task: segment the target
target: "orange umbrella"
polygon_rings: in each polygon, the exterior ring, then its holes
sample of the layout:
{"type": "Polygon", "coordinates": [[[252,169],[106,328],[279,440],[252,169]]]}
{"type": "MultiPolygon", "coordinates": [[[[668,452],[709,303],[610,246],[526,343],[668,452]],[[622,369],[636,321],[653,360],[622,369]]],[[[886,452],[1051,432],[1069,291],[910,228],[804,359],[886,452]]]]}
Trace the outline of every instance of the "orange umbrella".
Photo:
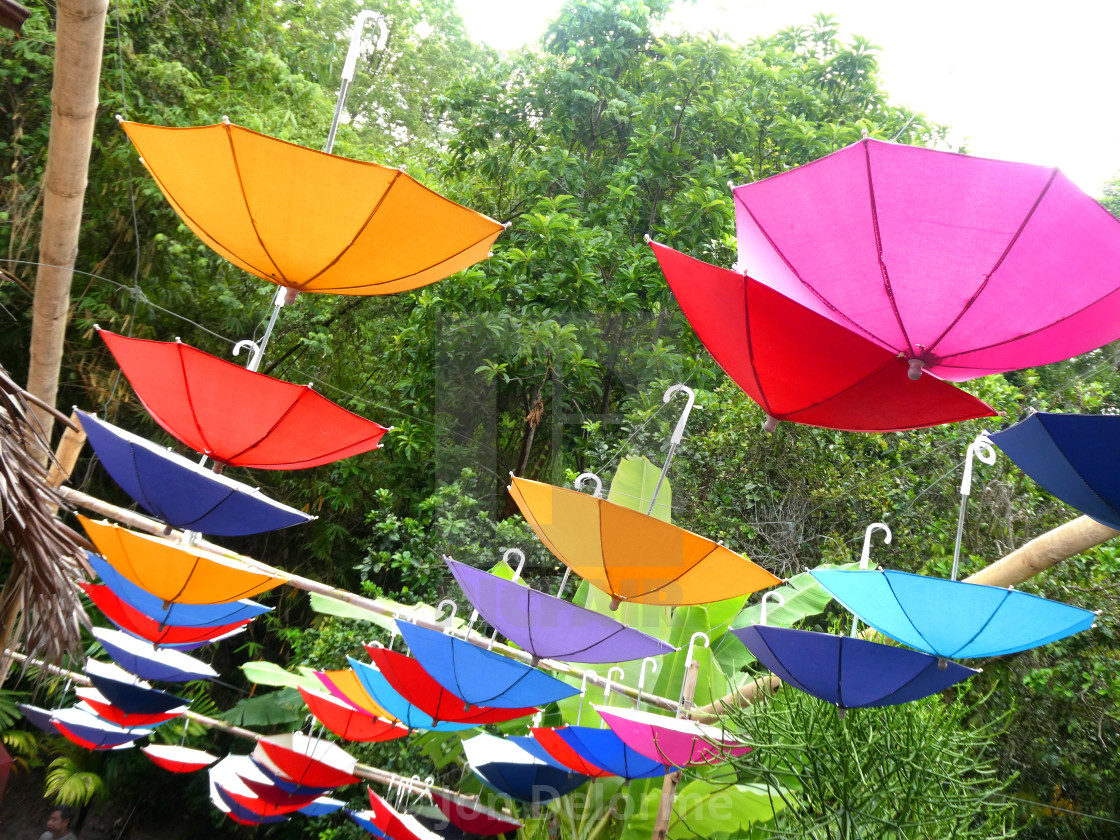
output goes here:
{"type": "Polygon", "coordinates": [[[623,601],[669,606],[702,604],[743,595],[777,584],[781,580],[754,563],[715,542],[645,514],[590,495],[514,476],[509,491],[530,526],[553,554],[583,578],[612,597],[612,607],[623,601]]]}
{"type": "Polygon", "coordinates": [[[379,296],[432,284],[485,258],[504,225],[430,191],[399,169],[339,157],[282,141],[229,123],[197,127],[169,128],[122,121],[122,125],[169,202],[190,229],[218,254],[257,277],[297,291],[379,296]]]}
{"type": "Polygon", "coordinates": [[[284,578],[262,572],[231,559],[197,547],[191,547],[162,538],[138,533],[104,521],[97,522],[80,515],[78,519],[100,553],[121,575],[167,603],[206,604],[229,603],[264,592],[284,582],[284,578]]]}
{"type": "Polygon", "coordinates": [[[316,671],[315,674],[330,693],[336,698],[354,707],[371,715],[396,723],[397,719],[377,704],[364,688],[358,676],[352,668],[347,669],[327,671],[316,671]]]}

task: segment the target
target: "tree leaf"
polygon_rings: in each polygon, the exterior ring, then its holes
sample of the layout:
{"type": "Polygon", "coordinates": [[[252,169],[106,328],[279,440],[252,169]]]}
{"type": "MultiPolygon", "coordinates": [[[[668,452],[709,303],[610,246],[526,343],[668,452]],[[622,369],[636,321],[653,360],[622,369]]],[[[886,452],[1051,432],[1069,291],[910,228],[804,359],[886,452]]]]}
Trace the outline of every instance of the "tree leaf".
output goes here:
{"type": "MultiPolygon", "coordinates": [[[[661,470],[646,458],[630,456],[622,460],[611,482],[607,496],[607,500],[616,504],[646,513],[659,479],[661,470]]],[[[671,523],[672,490],[667,478],[662,484],[651,515],[655,518],[671,523]]]]}
{"type": "Polygon", "coordinates": [[[276,663],[265,661],[251,661],[243,664],[241,668],[247,679],[255,684],[282,687],[295,688],[300,685],[311,690],[321,690],[322,686],[316,678],[307,674],[297,675],[286,670],[276,663]]]}

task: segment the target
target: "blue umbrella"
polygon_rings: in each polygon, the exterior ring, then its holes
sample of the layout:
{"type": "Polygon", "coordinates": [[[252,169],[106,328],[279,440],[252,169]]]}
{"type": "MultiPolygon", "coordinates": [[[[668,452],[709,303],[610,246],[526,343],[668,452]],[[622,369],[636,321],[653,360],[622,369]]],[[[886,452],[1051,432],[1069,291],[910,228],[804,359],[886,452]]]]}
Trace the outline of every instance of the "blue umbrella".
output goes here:
{"type": "Polygon", "coordinates": [[[95,627],[90,631],[114,661],[128,672],[143,679],[173,682],[185,682],[201,679],[211,679],[217,677],[217,673],[211,666],[178,650],[157,648],[150,643],[136,638],[120,630],[95,627]]]}
{"type": "Polygon", "coordinates": [[[397,626],[413,654],[431,676],[445,688],[469,704],[502,708],[520,708],[543,705],[580,693],[576,687],[560,681],[536,669],[458,638],[403,621],[398,621],[397,626]]]}
{"type": "Polygon", "coordinates": [[[304,816],[315,817],[323,816],[339,810],[346,804],[339,800],[324,796],[318,798],[308,805],[298,810],[297,813],[303,814],[304,816]]]}
{"type": "Polygon", "coordinates": [[[266,532],[304,523],[316,518],[269,499],[257,489],[215,473],[173,452],[86,413],[78,411],[83,429],[106,471],[142,507],[171,526],[219,536],[239,536],[266,532]]]}
{"type": "Polygon", "coordinates": [[[348,818],[358,826],[381,840],[394,840],[379,829],[374,821],[374,816],[372,812],[368,810],[361,811],[346,809],[344,812],[348,818]]]}
{"type": "Polygon", "coordinates": [[[432,717],[412,704],[393,688],[379,670],[370,665],[348,657],[348,661],[365,690],[378,706],[409,728],[441,732],[460,731],[473,728],[478,725],[473,723],[435,722],[432,717]]]}
{"type": "Polygon", "coordinates": [[[159,623],[172,626],[209,627],[235,623],[253,618],[272,609],[254,601],[244,599],[236,602],[217,604],[196,604],[174,603],[165,605],[163,600],[133,583],[119,573],[101,556],[87,551],[87,557],[96,574],[121,600],[159,623]]]}
{"type": "Polygon", "coordinates": [[[21,712],[24,718],[38,729],[50,735],[58,735],[58,732],[51,723],[51,718],[54,711],[28,704],[18,703],[17,707],[21,712]]]}
{"type": "Polygon", "coordinates": [[[930,577],[897,571],[860,571],[828,569],[809,572],[821,585],[861,621],[896,641],[945,659],[989,657],[1013,653],[1043,645],[1091,627],[1095,618],[1093,612],[1014,590],[930,577]]]}
{"type": "Polygon", "coordinates": [[[152,688],[146,683],[135,679],[121,669],[95,660],[87,660],[86,673],[92,685],[114,706],[129,714],[159,714],[190,704],[190,700],[152,688]]]}
{"type": "Polygon", "coordinates": [[[538,748],[547,751],[551,758],[564,763],[560,755],[551,753],[562,745],[573,752],[586,763],[607,774],[620,777],[627,781],[664,776],[671,769],[668,765],[651,759],[630,748],[611,729],[580,726],[576,725],[552,729],[536,728],[532,730],[538,748]]]}
{"type": "Polygon", "coordinates": [[[1120,416],[1045,413],[1039,412],[1002,431],[990,434],[990,439],[1018,466],[1050,494],[1108,527],[1120,530],[1120,472],[1115,468],[1120,459],[1120,416]]]}
{"type": "Polygon", "coordinates": [[[482,782],[495,791],[516,800],[536,805],[544,804],[576,789],[588,780],[587,776],[572,772],[550,758],[543,758],[525,749],[524,742],[530,738],[501,738],[483,733],[462,742],[469,766],[482,782]]]}

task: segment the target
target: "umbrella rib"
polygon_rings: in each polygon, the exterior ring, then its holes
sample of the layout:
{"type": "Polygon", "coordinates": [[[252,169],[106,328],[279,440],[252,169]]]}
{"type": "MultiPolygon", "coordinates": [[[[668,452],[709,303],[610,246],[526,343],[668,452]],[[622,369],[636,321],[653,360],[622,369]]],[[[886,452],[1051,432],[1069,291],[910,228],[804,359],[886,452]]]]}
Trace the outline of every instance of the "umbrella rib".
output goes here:
{"type": "Polygon", "coordinates": [[[926,645],[929,650],[935,650],[935,647],[918,628],[910,617],[906,610],[902,608],[902,602],[895,591],[890,577],[887,573],[883,573],[889,590],[900,608],[907,621],[913,629],[926,645]]]}
{"type": "MultiPolygon", "coordinates": [[[[281,285],[290,285],[289,280],[273,258],[259,231],[246,194],[236,150],[233,140],[233,125],[226,123],[222,126],[225,128],[232,161],[237,177],[237,183],[244,207],[254,234],[264,253],[273,267],[277,276],[284,281],[281,285]]],[[[260,271],[262,274],[271,272],[260,271]]]]}
{"type": "Polygon", "coordinates": [[[277,417],[270,427],[253,443],[234,453],[228,459],[229,463],[234,463],[234,459],[242,456],[258,447],[274,433],[280,425],[291,413],[309,391],[311,390],[309,386],[300,388],[300,392],[283,413],[277,417]]]}
{"type": "Polygon", "coordinates": [[[842,676],[844,663],[845,645],[845,637],[840,637],[838,648],[836,683],[836,693],[837,701],[836,706],[839,708],[847,708],[844,704],[843,697],[842,676]]]}
{"type": "Polygon", "coordinates": [[[190,346],[176,342],[175,346],[178,352],[183,384],[182,389],[189,407],[191,419],[197,434],[204,447],[203,453],[208,455],[216,460],[222,460],[213,453],[213,449],[198,420],[198,416],[196,411],[190,386],[190,379],[187,373],[185,352],[190,346]]]}
{"type": "Polygon", "coordinates": [[[980,627],[976,631],[972,636],[954,650],[953,655],[955,656],[978,638],[992,621],[996,615],[1009,600],[1013,591],[1012,589],[1003,590],[1003,596],[999,603],[980,627]]]}
{"type": "Polygon", "coordinates": [[[762,384],[760,375],[756,366],[753,339],[753,331],[750,324],[750,311],[749,288],[750,280],[744,276],[742,286],[743,291],[744,321],[744,327],[750,371],[755,381],[759,394],[761,406],[768,416],[776,416],[768,399],[765,389],[762,384]]]}
{"type": "Polygon", "coordinates": [[[155,510],[156,506],[152,504],[150,499],[145,491],[143,483],[141,479],[141,471],[136,461],[137,447],[133,444],[129,442],[128,446],[132,464],[133,470],[137,480],[137,487],[141,497],[136,500],[148,510],[155,510]]]}
{"type": "Polygon", "coordinates": [[[991,269],[983,278],[981,283],[953,320],[935,340],[925,349],[930,353],[952,330],[978,299],[988,285],[992,277],[1001,267],[1020,238],[1026,227],[1035,214],[1042,201],[1049,191],[1060,170],[1053,168],[1049,178],[1003,251],[991,269]]]}
{"type": "Polygon", "coordinates": [[[178,527],[183,528],[191,526],[204,521],[207,517],[228,501],[235,496],[237,492],[235,488],[229,488],[227,493],[209,508],[191,520],[186,522],[178,523],[178,527]]]}
{"type": "Polygon", "coordinates": [[[604,547],[605,536],[604,531],[604,526],[603,507],[605,500],[600,499],[596,501],[595,508],[597,519],[597,527],[599,534],[599,538],[598,542],[600,558],[603,570],[604,579],[607,584],[607,592],[611,597],[620,600],[628,600],[618,592],[611,578],[604,547]]]}
{"type": "Polygon", "coordinates": [[[885,293],[890,304],[896,323],[909,350],[909,354],[913,356],[918,355],[917,349],[913,345],[900,314],[887,267],[883,258],[883,246],[878,215],[870,158],[870,143],[867,139],[863,141],[870,213],[876,249],[876,257],[880,270],[885,293]]]}
{"type": "Polygon", "coordinates": [[[1061,447],[1054,438],[1050,430],[1042,420],[1043,415],[1039,415],[1039,424],[1047,438],[1064,461],[1069,465],[1071,470],[1086,490],[1101,503],[1110,510],[1115,511],[1117,507],[1111,503],[1096,490],[1073,464],[1065,454],[1061,447]]]}

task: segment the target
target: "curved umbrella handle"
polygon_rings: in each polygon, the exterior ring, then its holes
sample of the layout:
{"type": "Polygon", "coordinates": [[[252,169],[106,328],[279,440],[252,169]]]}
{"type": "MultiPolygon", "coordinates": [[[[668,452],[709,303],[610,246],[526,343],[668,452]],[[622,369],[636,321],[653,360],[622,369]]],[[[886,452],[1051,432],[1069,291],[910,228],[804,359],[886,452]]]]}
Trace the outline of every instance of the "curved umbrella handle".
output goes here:
{"type": "Polygon", "coordinates": [[[506,549],[501,560],[509,565],[509,558],[512,556],[518,556],[518,564],[514,572],[512,580],[516,581],[521,578],[522,571],[526,561],[526,556],[521,549],[515,547],[506,549]]]}
{"type": "MultiPolygon", "coordinates": [[[[619,666],[613,666],[608,670],[604,692],[603,705],[609,705],[608,701],[612,690],[612,682],[611,677],[617,670],[619,682],[625,678],[625,673],[623,668],[619,666]]],[[[600,728],[605,728],[605,722],[600,717],[600,728]]]]}
{"type": "Polygon", "coordinates": [[[637,703],[640,704],[642,699],[642,694],[644,687],[644,683],[646,675],[646,665],[652,666],[652,670],[655,674],[659,665],[653,657],[645,657],[641,663],[640,672],[637,687],[637,703]]]}
{"type": "Polygon", "coordinates": [[[954,547],[952,570],[950,580],[957,581],[960,554],[966,508],[971,489],[974,460],[978,460],[987,465],[993,465],[996,460],[996,452],[986,430],[978,435],[969,445],[966,450],[965,465],[960,490],[961,498],[954,547]]]}
{"type": "Polygon", "coordinates": [[[694,648],[697,638],[703,639],[703,646],[710,649],[710,637],[702,631],[696,631],[691,635],[685,662],[685,671],[687,671],[694,659],[694,648]]]}
{"type": "Polygon", "coordinates": [[[879,522],[875,522],[866,527],[863,543],[859,568],[865,570],[869,569],[871,540],[876,530],[882,530],[885,534],[883,542],[888,546],[892,540],[892,532],[887,524],[879,522]]]}
{"type": "Polygon", "coordinates": [[[576,477],[573,483],[574,488],[578,491],[582,491],[586,483],[590,481],[594,483],[595,489],[593,494],[595,498],[602,498],[603,483],[600,477],[591,472],[585,472],[576,477]]]}
{"type": "Polygon", "coordinates": [[[762,597],[759,622],[760,626],[766,626],[767,622],[768,601],[772,599],[776,601],[777,606],[783,606],[785,602],[784,596],[780,593],[775,591],[765,593],[762,597]]]}
{"type": "Polygon", "coordinates": [[[676,449],[683,438],[684,431],[690,414],[695,404],[695,391],[686,385],[682,384],[675,384],[666,390],[663,396],[663,403],[668,404],[674,395],[678,393],[685,393],[687,397],[686,406],[677,422],[671,437],[669,449],[646,513],[652,515],[656,501],[676,449]]]}
{"type": "Polygon", "coordinates": [[[449,629],[457,614],[457,603],[453,600],[449,598],[440,601],[436,606],[436,624],[449,629]],[[449,609],[449,615],[445,618],[439,618],[439,615],[445,607],[449,609]]]}

